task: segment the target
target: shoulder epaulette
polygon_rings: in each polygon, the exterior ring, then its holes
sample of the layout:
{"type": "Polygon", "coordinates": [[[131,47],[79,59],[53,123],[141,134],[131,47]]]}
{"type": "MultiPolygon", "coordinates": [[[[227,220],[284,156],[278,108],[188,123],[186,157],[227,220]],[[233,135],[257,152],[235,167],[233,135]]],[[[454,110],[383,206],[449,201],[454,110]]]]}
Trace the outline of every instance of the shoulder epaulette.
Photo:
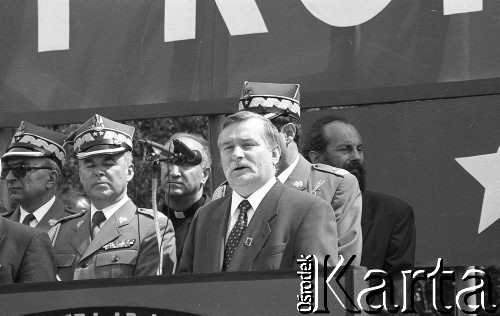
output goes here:
{"type": "MultiPolygon", "coordinates": [[[[139,208],[137,209],[138,213],[140,213],[146,215],[152,218],[154,218],[154,213],[152,209],[144,208],[139,208]]],[[[158,217],[160,218],[165,217],[165,215],[159,211],[158,212],[158,217]]]]}
{"type": "Polygon", "coordinates": [[[349,174],[349,171],[346,170],[341,168],[337,168],[329,165],[323,164],[312,164],[312,167],[316,170],[329,173],[343,177],[349,174]]]}
{"type": "Polygon", "coordinates": [[[227,181],[228,180],[226,180],[219,185],[213,193],[212,197],[212,201],[219,199],[225,196],[227,188],[229,185],[227,181]]]}
{"type": "Polygon", "coordinates": [[[88,210],[87,209],[83,209],[77,213],[63,217],[59,219],[49,223],[52,226],[54,226],[60,223],[62,223],[71,219],[83,216],[88,210]]]}

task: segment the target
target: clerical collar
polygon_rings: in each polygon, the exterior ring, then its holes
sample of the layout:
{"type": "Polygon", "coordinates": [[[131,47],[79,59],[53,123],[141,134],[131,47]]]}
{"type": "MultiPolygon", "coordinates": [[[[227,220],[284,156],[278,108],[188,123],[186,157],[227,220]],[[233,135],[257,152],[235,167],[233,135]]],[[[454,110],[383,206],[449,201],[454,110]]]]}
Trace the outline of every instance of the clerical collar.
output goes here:
{"type": "Polygon", "coordinates": [[[206,195],[202,194],[201,198],[191,206],[187,209],[181,212],[173,210],[167,206],[168,213],[170,218],[175,218],[180,219],[189,218],[193,216],[194,216],[195,212],[203,205],[204,205],[206,199],[206,195]]]}

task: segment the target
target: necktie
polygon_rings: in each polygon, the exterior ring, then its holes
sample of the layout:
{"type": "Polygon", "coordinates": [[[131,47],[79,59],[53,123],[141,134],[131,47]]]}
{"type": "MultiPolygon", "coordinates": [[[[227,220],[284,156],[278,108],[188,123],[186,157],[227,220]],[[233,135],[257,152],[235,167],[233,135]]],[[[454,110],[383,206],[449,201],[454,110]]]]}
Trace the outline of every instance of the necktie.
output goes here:
{"type": "Polygon", "coordinates": [[[105,221],[106,219],[102,211],[96,211],[93,216],[92,219],[91,232],[92,230],[92,239],[96,236],[100,229],[100,227],[101,223],[105,221]]]}
{"type": "Polygon", "coordinates": [[[247,226],[248,216],[247,218],[247,213],[251,206],[249,202],[245,199],[240,203],[238,207],[239,213],[237,221],[235,225],[232,229],[227,240],[224,253],[224,260],[222,270],[225,272],[231,260],[233,254],[238,245],[241,238],[247,226]]]}
{"type": "Polygon", "coordinates": [[[25,217],[22,222],[22,224],[29,226],[30,226],[30,222],[35,219],[35,217],[32,213],[28,213],[25,217]]]}

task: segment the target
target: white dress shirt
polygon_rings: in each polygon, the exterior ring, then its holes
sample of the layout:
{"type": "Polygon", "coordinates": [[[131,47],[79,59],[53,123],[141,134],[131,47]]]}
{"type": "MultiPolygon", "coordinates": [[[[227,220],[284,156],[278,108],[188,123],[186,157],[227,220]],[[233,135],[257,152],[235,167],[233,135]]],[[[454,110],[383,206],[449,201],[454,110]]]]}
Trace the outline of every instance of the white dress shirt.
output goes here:
{"type": "Polygon", "coordinates": [[[285,182],[288,178],[297,165],[299,160],[299,155],[297,155],[296,159],[292,162],[293,163],[277,176],[278,180],[282,183],[286,183],[285,182]]]}
{"type": "MultiPolygon", "coordinates": [[[[91,206],[91,218],[93,218],[93,216],[98,210],[102,211],[107,221],[110,217],[112,217],[115,212],[126,203],[129,199],[129,198],[126,194],[122,199],[115,203],[102,209],[97,209],[92,203],[91,206]]],[[[98,226],[102,227],[103,226],[104,222],[98,226]]]]}
{"type": "MultiPolygon", "coordinates": [[[[247,198],[246,198],[252,207],[247,211],[247,217],[248,219],[247,224],[248,226],[256,210],[263,199],[277,181],[275,177],[273,177],[256,191],[247,198]]],[[[226,241],[232,229],[235,225],[237,221],[239,214],[238,205],[245,199],[233,190],[232,192],[230,214],[228,228],[226,235],[226,241]]]]}
{"type": "MultiPolygon", "coordinates": [[[[36,227],[48,211],[51,208],[55,201],[55,197],[54,195],[51,199],[35,211],[34,210],[33,214],[36,218],[30,222],[29,226],[34,227],[36,227]]],[[[20,206],[20,221],[18,222],[22,223],[24,219],[29,213],[20,206]]]]}

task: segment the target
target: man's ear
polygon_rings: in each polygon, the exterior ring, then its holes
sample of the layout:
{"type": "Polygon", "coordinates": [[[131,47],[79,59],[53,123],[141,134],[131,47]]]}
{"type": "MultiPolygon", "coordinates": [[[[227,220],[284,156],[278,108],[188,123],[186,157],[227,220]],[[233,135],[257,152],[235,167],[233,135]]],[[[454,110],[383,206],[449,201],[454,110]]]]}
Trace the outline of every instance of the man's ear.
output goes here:
{"type": "Polygon", "coordinates": [[[280,159],[281,153],[281,147],[279,145],[275,147],[275,148],[271,150],[272,156],[273,165],[276,167],[277,166],[280,159]]]}
{"type": "Polygon", "coordinates": [[[56,170],[50,170],[48,174],[47,188],[49,188],[49,189],[54,187],[57,186],[58,181],[60,177],[60,173],[56,170]]]}
{"type": "Polygon", "coordinates": [[[206,185],[205,184],[208,179],[210,175],[211,171],[210,167],[206,167],[203,171],[203,175],[201,179],[201,180],[202,185],[206,185]]]}
{"type": "Polygon", "coordinates": [[[133,163],[129,163],[127,169],[127,178],[126,176],[127,182],[129,182],[133,179],[134,173],[134,165],[133,163]]]}
{"type": "Polygon", "coordinates": [[[323,154],[317,151],[309,151],[308,154],[309,158],[312,163],[320,163],[322,162],[323,154]]]}
{"type": "Polygon", "coordinates": [[[281,132],[284,136],[285,138],[285,142],[287,145],[291,143],[294,139],[296,135],[296,126],[292,123],[288,123],[281,128],[281,132]]]}

